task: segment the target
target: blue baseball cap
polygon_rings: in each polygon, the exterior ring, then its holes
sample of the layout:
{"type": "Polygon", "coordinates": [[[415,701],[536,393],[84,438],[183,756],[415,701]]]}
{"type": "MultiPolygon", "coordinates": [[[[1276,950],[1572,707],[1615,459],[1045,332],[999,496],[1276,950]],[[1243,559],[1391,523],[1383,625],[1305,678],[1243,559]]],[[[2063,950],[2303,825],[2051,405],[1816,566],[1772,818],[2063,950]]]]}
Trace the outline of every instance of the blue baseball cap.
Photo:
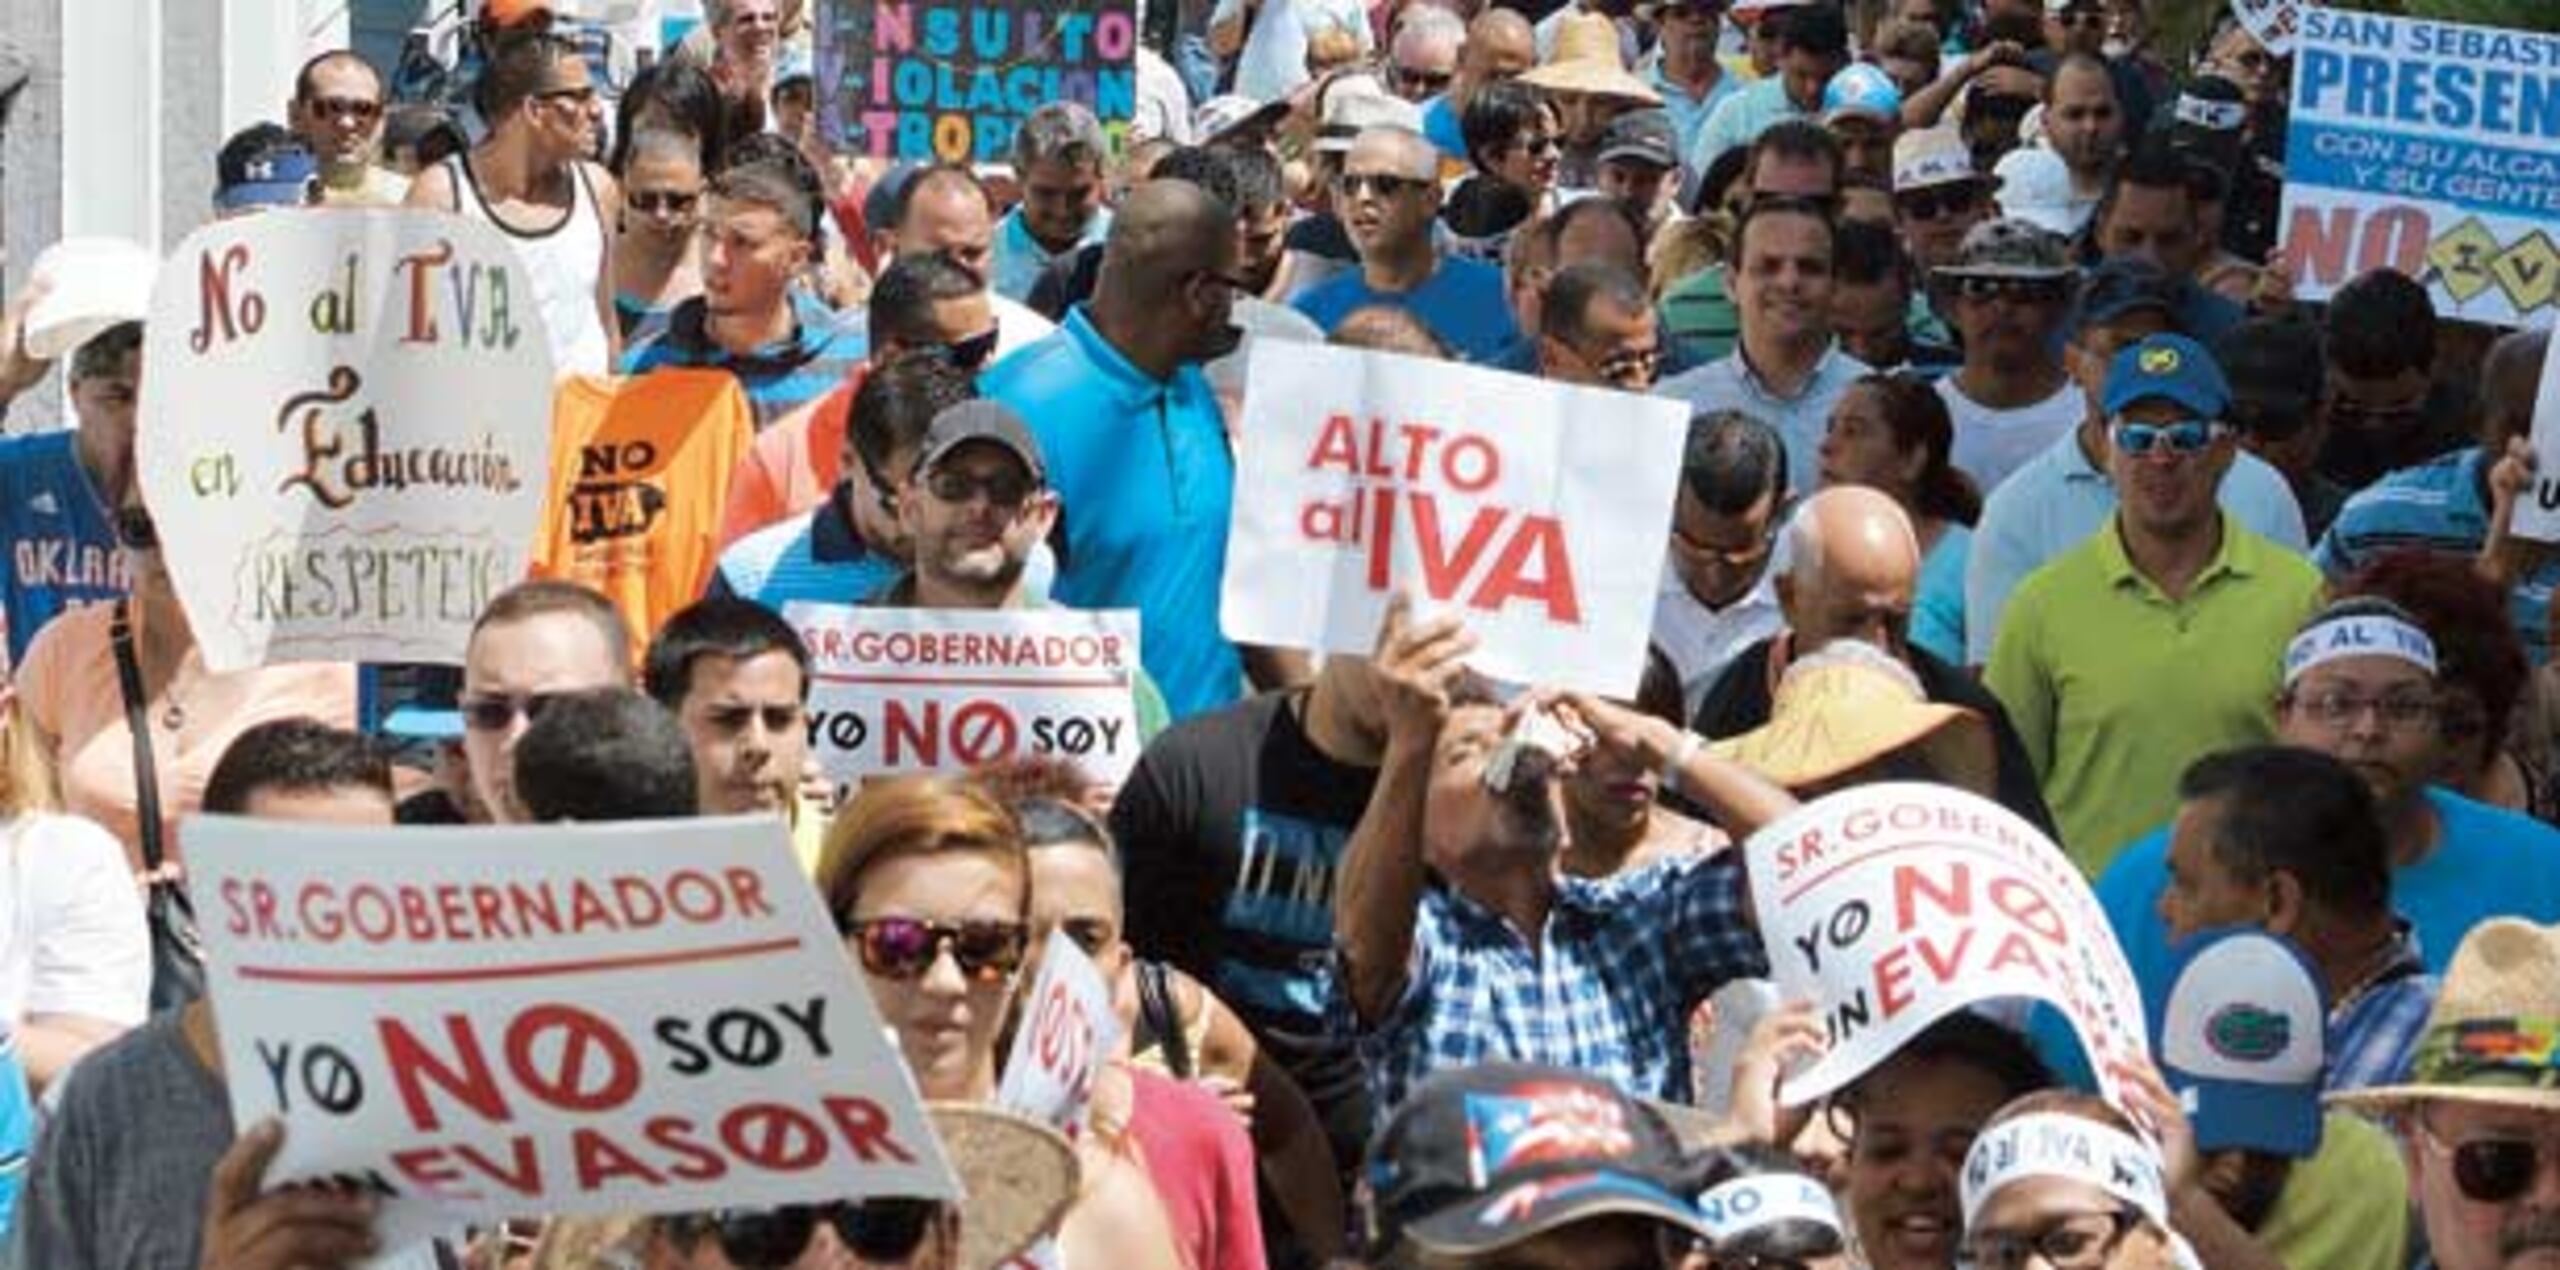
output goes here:
{"type": "Polygon", "coordinates": [[[1827,123],[1852,115],[1864,115],[1892,122],[1899,120],[1902,108],[1902,94],[1889,76],[1877,66],[1865,63],[1852,63],[1835,74],[1826,84],[1821,101],[1822,118],[1827,123]]]}
{"type": "Polygon", "coordinates": [[[2117,416],[2140,401],[2163,400],[2176,404],[2207,420],[2220,420],[2229,412],[2230,388],[2212,354],[2193,340],[2177,334],[2157,334],[2119,351],[2111,361],[2105,382],[2102,407],[2107,416],[2117,416]]]}
{"type": "Polygon", "coordinates": [[[2315,1154],[2321,1141],[2327,1005],[2320,977],[2300,948],[2284,938],[2250,927],[2227,927],[2199,932],[2170,948],[2170,990],[2152,1019],[2163,1077],[2186,1107],[2200,1152],[2244,1150],[2297,1159],[2315,1154]]]}

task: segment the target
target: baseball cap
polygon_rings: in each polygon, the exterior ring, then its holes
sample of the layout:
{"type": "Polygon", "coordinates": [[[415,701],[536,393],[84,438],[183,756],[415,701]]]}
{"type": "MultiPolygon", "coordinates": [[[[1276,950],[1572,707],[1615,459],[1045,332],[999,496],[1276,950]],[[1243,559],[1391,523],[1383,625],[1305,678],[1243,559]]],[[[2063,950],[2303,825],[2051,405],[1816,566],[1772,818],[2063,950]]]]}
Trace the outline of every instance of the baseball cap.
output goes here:
{"type": "Polygon", "coordinates": [[[900,205],[906,187],[923,169],[922,165],[911,162],[900,162],[888,167],[874,182],[864,198],[863,209],[865,223],[874,233],[885,233],[898,229],[900,205]]]}
{"type": "Polygon", "coordinates": [[[1215,145],[1237,130],[1257,125],[1268,127],[1287,115],[1291,108],[1289,101],[1282,99],[1269,102],[1259,102],[1247,96],[1228,94],[1210,98],[1194,111],[1193,133],[1202,139],[1202,145],[1215,145]]]}
{"type": "Polygon", "coordinates": [[[1515,1064],[1487,1064],[1442,1072],[1415,1089],[1372,1142],[1363,1168],[1362,1225],[1372,1256],[1383,1255],[1403,1242],[1445,1257],[1493,1253],[1573,1223],[1615,1214],[1649,1218],[1699,1238],[1709,1235],[1697,1209],[1685,1196],[1687,1171],[1672,1131],[1661,1117],[1608,1082],[1564,1068],[1515,1064]]]}
{"type": "Polygon", "coordinates": [[[1821,102],[1822,118],[1826,124],[1850,116],[1866,116],[1890,122],[1899,120],[1902,107],[1902,95],[1889,76],[1878,67],[1865,63],[1852,63],[1839,71],[1826,83],[1821,102]]]}
{"type": "Polygon", "coordinates": [[[2298,947],[2278,936],[2247,926],[2202,931],[2170,948],[2172,987],[2154,1022],[2164,1078],[2185,1104],[2200,1152],[2246,1150],[2299,1159],[2315,1153],[2320,1141],[2326,1007],[2318,974],[2298,947]]]}
{"type": "Polygon", "coordinates": [[[2110,363],[2103,393],[2102,409],[2110,417],[2146,400],[2164,400],[2183,407],[2208,420],[2219,420],[2229,411],[2230,390],[2217,363],[2203,346],[2182,335],[2160,333],[2120,350],[2110,363]]]}
{"type": "Polygon", "coordinates": [[[1897,138],[1893,150],[1893,190],[1898,193],[1967,181],[1979,181],[1985,179],[1975,166],[1972,152],[1955,126],[1941,126],[1907,131],[1897,138]]]}
{"type": "Polygon", "coordinates": [[[73,237],[56,242],[38,254],[29,272],[30,279],[46,281],[47,293],[24,315],[22,342],[28,355],[45,361],[57,360],[119,324],[146,319],[159,267],[158,257],[137,243],[115,237],[73,237]]]}
{"type": "Polygon", "coordinates": [[[779,56],[774,76],[774,88],[779,88],[795,81],[814,81],[815,71],[813,59],[809,52],[797,45],[786,45],[779,56]]]}
{"type": "Polygon", "coordinates": [[[226,211],[269,206],[298,206],[307,203],[319,170],[312,153],[280,125],[259,122],[230,136],[217,155],[216,208],[226,211]]]}
{"type": "Polygon", "coordinates": [[[2040,146],[2021,146],[2004,155],[1995,166],[1995,199],[2003,216],[2025,221],[2053,234],[2068,238],[2079,233],[2095,206],[2075,199],[2067,164],[2058,154],[2040,146]]]}
{"type": "Polygon", "coordinates": [[[1659,108],[1643,108],[1619,114],[1602,133],[1597,160],[1602,163],[1634,161],[1667,170],[1679,166],[1676,129],[1667,111],[1659,108]]]}
{"type": "Polygon", "coordinates": [[[2148,309],[2174,316],[2180,299],[2175,281],[2155,264],[2142,258],[2117,257],[2106,259],[2088,273],[2082,297],[2079,319],[2082,324],[2109,322],[2130,313],[2148,309]]]}
{"type": "Polygon", "coordinates": [[[548,0],[486,0],[482,10],[482,22],[488,27],[495,29],[511,28],[536,18],[548,20],[555,16],[553,6],[548,0]]]}
{"type": "Polygon", "coordinates": [[[1320,127],[1313,147],[1320,152],[1347,152],[1360,132],[1373,127],[1395,127],[1418,133],[1422,130],[1421,112],[1416,105],[1390,93],[1374,77],[1365,75],[1345,76],[1334,83],[1326,95],[1320,127]]]}
{"type": "Polygon", "coordinates": [[[1955,263],[1937,267],[1935,275],[1952,278],[1975,277],[2033,279],[2070,278],[2077,272],[2069,257],[2065,239],[2021,218],[2003,217],[1985,221],[1969,230],[1961,242],[1955,263]]]}
{"type": "Polygon", "coordinates": [[[2320,332],[2312,323],[2303,320],[2259,318],[2242,323],[2216,339],[2211,348],[2234,398],[2233,423],[2257,435],[2275,439],[2294,434],[2306,422],[2326,391],[2320,332]]]}
{"type": "Polygon", "coordinates": [[[1045,482],[1045,468],[1038,444],[1014,409],[995,399],[975,398],[948,407],[935,416],[921,442],[914,471],[925,472],[962,445],[984,441],[1004,447],[1023,463],[1034,482],[1045,482]]]}

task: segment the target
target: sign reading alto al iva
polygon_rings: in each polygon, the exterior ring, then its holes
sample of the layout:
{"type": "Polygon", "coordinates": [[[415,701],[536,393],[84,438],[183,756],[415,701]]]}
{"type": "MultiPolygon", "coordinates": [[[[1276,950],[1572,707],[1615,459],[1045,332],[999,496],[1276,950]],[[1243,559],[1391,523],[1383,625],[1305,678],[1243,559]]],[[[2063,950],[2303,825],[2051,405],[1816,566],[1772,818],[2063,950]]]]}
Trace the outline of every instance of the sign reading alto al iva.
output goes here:
{"type": "Polygon", "coordinates": [[[463,1225],[545,1214],[699,1211],[896,1195],[953,1199],[959,1190],[912,1081],[776,820],[746,817],[586,826],[349,829],[202,817],[186,823],[191,881],[200,901],[230,1104],[238,1124],[280,1116],[287,1132],[266,1183],[333,1180],[381,1199],[377,1230],[388,1249],[463,1225]]]}
{"type": "Polygon", "coordinates": [[[187,237],[161,269],[149,316],[136,448],[140,488],[158,526],[162,554],[209,666],[218,671],[296,660],[460,662],[471,621],[494,594],[525,576],[549,464],[552,367],[530,280],[508,243],[487,225],[425,211],[312,209],[215,222],[187,237]]]}
{"type": "Polygon", "coordinates": [[[1665,551],[1687,417],[1685,406],[1663,398],[1558,384],[1480,368],[1332,346],[1258,341],[1251,350],[1221,616],[1224,632],[1236,642],[1361,654],[1371,651],[1391,593],[1408,588],[1426,610],[1455,611],[1481,641],[1472,666],[1503,679],[1630,697],[1636,692],[1665,551]]]}
{"type": "Polygon", "coordinates": [[[1773,974],[1785,996],[1818,1004],[1830,1045],[1816,1064],[1784,1081],[1780,1098],[1790,1106],[1810,1101],[1849,1084],[1940,1018],[1978,1002],[2016,998],[2049,1002],[2067,1017],[2109,1099],[2123,1107],[2122,1074],[2149,1050],[2143,1005],[2131,971],[2084,877],[2056,845],[2007,808],[1964,791],[1923,783],[1885,783],[1854,788],[1819,800],[1754,835],[1745,846],[1753,899],[1773,974]]]}
{"type": "Polygon", "coordinates": [[[851,783],[868,777],[967,769],[1023,755],[1055,756],[1075,763],[1089,779],[1115,786],[1125,779],[1142,746],[1135,703],[1139,669],[1139,621],[1136,611],[895,609],[792,603],[784,611],[812,654],[808,718],[812,752],[830,779],[851,783]]]}

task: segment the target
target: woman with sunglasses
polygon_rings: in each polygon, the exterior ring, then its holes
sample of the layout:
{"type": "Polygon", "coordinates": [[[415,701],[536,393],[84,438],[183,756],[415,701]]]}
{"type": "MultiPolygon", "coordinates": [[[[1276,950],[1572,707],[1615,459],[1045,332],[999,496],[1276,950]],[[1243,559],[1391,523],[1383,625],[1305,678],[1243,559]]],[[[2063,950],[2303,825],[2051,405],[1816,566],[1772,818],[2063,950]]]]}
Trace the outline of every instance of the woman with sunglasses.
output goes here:
{"type": "Polygon", "coordinates": [[[1455,254],[1492,264],[1502,263],[1512,236],[1519,227],[1559,206],[1557,187],[1564,135],[1562,117],[1546,93],[1518,81],[1500,81],[1482,86],[1467,104],[1460,123],[1472,172],[1448,194],[1441,221],[1456,238],[1455,254]]]}
{"type": "Polygon", "coordinates": [[[146,859],[159,861],[159,875],[174,877],[182,858],[177,821],[198,808],[214,764],[239,734],[260,723],[302,715],[343,728],[354,726],[357,702],[356,672],[348,663],[288,663],[220,673],[207,669],[168,572],[155,523],[136,490],[116,513],[115,528],[133,588],[126,599],[66,611],[40,631],[16,675],[37,756],[59,792],[66,810],[100,823],[121,841],[133,872],[147,873],[146,859]]]}
{"type": "Polygon", "coordinates": [[[624,161],[615,173],[622,183],[623,197],[612,265],[616,315],[627,346],[657,337],[678,304],[701,294],[703,282],[694,234],[705,186],[702,144],[691,136],[672,130],[654,129],[640,133],[620,148],[624,161]]]}
{"type": "MultiPolygon", "coordinates": [[[[938,777],[914,777],[873,783],[843,809],[830,828],[819,871],[820,888],[923,1097],[930,1101],[984,1104],[995,1099],[1002,1030],[1028,981],[1024,967],[1031,941],[1032,870],[1021,822],[1003,803],[975,782],[938,777]]],[[[1127,1139],[1127,1097],[1096,1097],[1091,1130],[1077,1144],[1083,1184],[1057,1234],[1060,1256],[1065,1265],[1175,1270],[1181,1266],[1170,1219],[1127,1139]]]]}
{"type": "Polygon", "coordinates": [[[1907,635],[1909,642],[1951,665],[1965,665],[1964,577],[1972,524],[1980,513],[1981,497],[1971,479],[1951,464],[1954,426],[1943,397],[1926,382],[1906,373],[1871,374],[1854,382],[1835,406],[1819,451],[1822,485],[1861,484],[1890,495],[1907,513],[1923,554],[1907,635]]]}

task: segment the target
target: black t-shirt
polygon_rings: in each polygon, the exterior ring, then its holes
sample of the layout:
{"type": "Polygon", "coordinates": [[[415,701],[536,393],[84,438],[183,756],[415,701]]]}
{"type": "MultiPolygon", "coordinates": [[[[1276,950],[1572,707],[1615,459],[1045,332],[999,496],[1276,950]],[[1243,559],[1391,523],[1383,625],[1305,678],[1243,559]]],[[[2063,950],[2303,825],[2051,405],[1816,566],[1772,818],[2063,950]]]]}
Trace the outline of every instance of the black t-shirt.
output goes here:
{"type": "MultiPolygon", "coordinates": [[[[1928,701],[1966,708],[1987,719],[1993,733],[1998,771],[1995,800],[2058,841],[2057,829],[2021,740],[1996,697],[1967,671],[1948,664],[1917,647],[1906,649],[1905,662],[1914,670],[1928,701]]],[[[1769,662],[1776,639],[1762,640],[1735,658],[1708,691],[1692,724],[1695,731],[1710,738],[1727,738],[1757,729],[1769,721],[1771,709],[1769,662]]]]}
{"type": "Polygon", "coordinates": [[[1087,243],[1052,260],[1038,276],[1025,302],[1026,306],[1053,322],[1063,322],[1072,307],[1089,299],[1097,284],[1105,249],[1103,243],[1087,243]]]}
{"type": "Polygon", "coordinates": [[[1298,718],[1304,694],[1276,691],[1185,721],[1155,738],[1117,794],[1111,825],[1124,861],[1127,939],[1138,955],[1171,963],[1200,979],[1240,1014],[1269,1054],[1296,1079],[1321,1116],[1341,1162],[1354,1165],[1371,1127],[1357,1052],[1326,1023],[1332,967],[1334,884],[1348,841],[1375,788],[1376,770],[1336,762],[1310,743],[1298,718]]]}
{"type": "Polygon", "coordinates": [[[1291,224],[1284,233],[1283,244],[1286,250],[1304,252],[1328,260],[1354,262],[1358,260],[1357,249],[1339,217],[1328,212],[1302,217],[1291,224]]]}

